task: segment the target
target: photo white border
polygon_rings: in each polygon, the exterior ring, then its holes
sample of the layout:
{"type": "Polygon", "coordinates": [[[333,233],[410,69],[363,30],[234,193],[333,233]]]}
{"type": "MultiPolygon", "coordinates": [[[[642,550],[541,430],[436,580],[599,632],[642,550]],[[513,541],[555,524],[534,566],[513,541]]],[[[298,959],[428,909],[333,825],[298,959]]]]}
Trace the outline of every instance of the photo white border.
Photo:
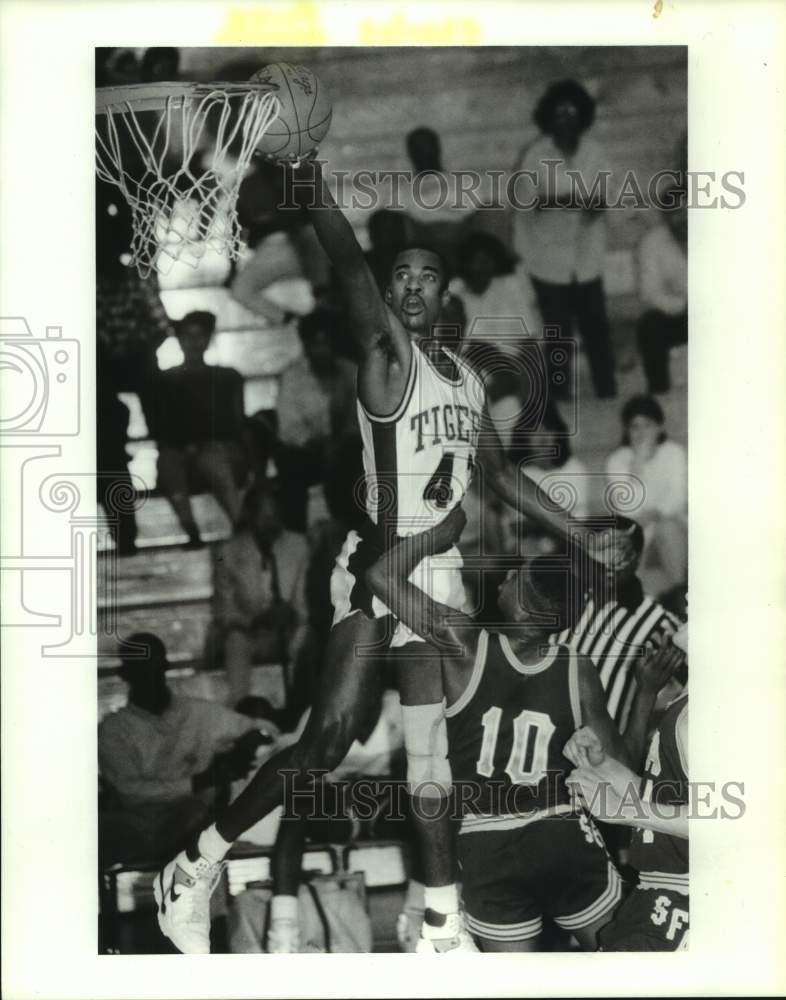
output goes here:
{"type": "MultiPolygon", "coordinates": [[[[776,994],[786,989],[783,831],[786,827],[783,736],[785,726],[784,496],[784,317],[786,158],[784,119],[786,6],[777,2],[664,2],[658,15],[646,0],[598,3],[456,2],[451,4],[323,3],[95,2],[0,0],[0,247],[0,315],[24,315],[36,336],[53,324],[81,342],[83,394],[80,438],[60,441],[65,471],[92,470],[94,461],[94,363],[93,48],[98,45],[200,45],[363,44],[372,21],[386,44],[423,42],[431,29],[451,43],[558,45],[689,44],[690,169],[745,171],[746,206],[738,211],[694,210],[690,218],[690,446],[691,772],[696,779],[745,781],[746,815],[735,822],[693,822],[691,830],[691,951],[674,955],[495,955],[423,960],[406,956],[97,956],[97,895],[95,842],[96,692],[94,661],[42,659],[41,636],[31,629],[4,629],[2,685],[3,831],[3,992],[10,1000],[103,997],[432,996],[776,994]]],[[[52,588],[54,607],[62,577],[42,575],[36,603],[52,588]]],[[[3,552],[14,551],[13,524],[3,518],[3,552]]]]}

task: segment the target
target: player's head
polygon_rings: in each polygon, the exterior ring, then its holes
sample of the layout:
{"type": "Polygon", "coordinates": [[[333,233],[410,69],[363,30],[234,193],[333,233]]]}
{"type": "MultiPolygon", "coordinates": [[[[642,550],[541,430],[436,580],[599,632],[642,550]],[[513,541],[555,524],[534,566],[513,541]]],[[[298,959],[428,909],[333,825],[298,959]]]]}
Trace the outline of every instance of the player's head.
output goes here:
{"type": "Polygon", "coordinates": [[[209,346],[216,324],[216,318],[213,313],[206,311],[193,311],[187,315],[175,325],[176,335],[182,351],[186,364],[200,363],[209,346]]]}
{"type": "Polygon", "coordinates": [[[580,601],[581,595],[576,578],[564,567],[554,567],[553,562],[544,556],[538,556],[509,571],[499,588],[498,607],[505,621],[527,627],[531,631],[539,632],[546,636],[563,630],[571,625],[575,605],[580,601]]]}
{"type": "Polygon", "coordinates": [[[168,663],[165,645],[159,637],[151,633],[139,632],[132,635],[122,642],[119,651],[121,662],[119,675],[129,686],[129,696],[131,701],[153,712],[161,712],[169,703],[171,695],[166,680],[166,672],[168,663]]]}
{"type": "Polygon", "coordinates": [[[448,272],[443,258],[435,251],[423,248],[414,247],[401,250],[394,259],[385,300],[405,328],[414,336],[430,336],[432,327],[438,320],[443,306],[448,300],[448,272]]]}

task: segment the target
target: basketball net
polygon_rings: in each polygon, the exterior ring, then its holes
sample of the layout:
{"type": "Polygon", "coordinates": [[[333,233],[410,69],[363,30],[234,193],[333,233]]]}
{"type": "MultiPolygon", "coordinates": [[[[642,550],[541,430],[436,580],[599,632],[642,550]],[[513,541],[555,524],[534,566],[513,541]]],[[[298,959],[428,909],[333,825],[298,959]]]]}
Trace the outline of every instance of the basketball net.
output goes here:
{"type": "Polygon", "coordinates": [[[96,172],[99,178],[120,188],[132,211],[131,261],[144,279],[154,269],[166,274],[176,260],[196,267],[208,248],[237,259],[241,248],[240,228],[235,207],[240,186],[254,151],[280,110],[279,101],[268,86],[247,84],[157,84],[98,90],[96,112],[105,115],[106,128],[96,130],[96,172]],[[137,116],[151,111],[160,115],[153,125],[137,116]]]}

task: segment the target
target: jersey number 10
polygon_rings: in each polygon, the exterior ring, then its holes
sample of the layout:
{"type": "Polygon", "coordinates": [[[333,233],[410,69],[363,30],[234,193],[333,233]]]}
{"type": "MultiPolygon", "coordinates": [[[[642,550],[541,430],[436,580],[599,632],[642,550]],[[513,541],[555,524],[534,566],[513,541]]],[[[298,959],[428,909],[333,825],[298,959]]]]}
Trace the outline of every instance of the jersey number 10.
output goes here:
{"type": "MultiPolygon", "coordinates": [[[[535,786],[546,776],[547,770],[549,742],[556,728],[549,716],[545,713],[524,709],[513,721],[513,745],[505,770],[512,783],[535,786]]],[[[478,774],[491,778],[494,772],[494,761],[502,714],[502,708],[493,705],[482,716],[483,736],[480,755],[476,767],[478,774]]]]}

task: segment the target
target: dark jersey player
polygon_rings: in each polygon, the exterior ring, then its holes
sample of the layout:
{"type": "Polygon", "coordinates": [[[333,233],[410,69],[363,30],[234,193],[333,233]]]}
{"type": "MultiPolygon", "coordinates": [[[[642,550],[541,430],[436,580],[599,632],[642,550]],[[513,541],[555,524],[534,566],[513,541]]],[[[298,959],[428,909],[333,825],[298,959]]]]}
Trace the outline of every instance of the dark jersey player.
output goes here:
{"type": "MultiPolygon", "coordinates": [[[[226,807],[193,847],[169,863],[155,880],[159,925],[182,952],[209,952],[209,898],[217,867],[235,840],[283,801],[282,770],[331,770],[341,762],[374,703],[380,680],[379,653],[394,641],[405,645],[397,661],[410,785],[417,790],[427,774],[429,795],[448,796],[452,782],[443,739],[432,740],[432,733],[445,733],[443,694],[438,658],[424,654],[425,645],[418,635],[399,628],[389,609],[366,592],[363,572],[392,538],[418,531],[444,516],[461,500],[474,464],[483,465],[484,480],[501,498],[564,538],[573,533],[565,511],[555,508],[532,481],[520,475],[506,459],[490,419],[478,377],[431,336],[447,296],[447,275],[441,257],[425,249],[404,250],[395,258],[387,291],[381,295],[352,229],[323,182],[319,164],[310,161],[293,172],[293,179],[345,295],[348,326],[360,353],[357,388],[366,475],[368,523],[363,531],[348,536],[330,582],[335,614],[324,665],[309,721],[298,743],[267,761],[239,797],[226,807]]],[[[443,809],[434,821],[424,819],[432,810],[414,810],[428,910],[441,914],[437,923],[423,922],[420,951],[449,951],[471,946],[459,919],[451,829],[443,809]]],[[[426,576],[437,597],[449,604],[460,601],[460,557],[446,553],[441,564],[429,566],[426,576]]],[[[604,560],[615,567],[632,560],[631,540],[619,532],[605,548],[604,560]]]]}
{"type": "MultiPolygon", "coordinates": [[[[600,936],[601,949],[609,951],[672,951],[687,948],[689,922],[688,793],[687,731],[688,723],[688,697],[686,691],[667,708],[651,739],[642,776],[634,774],[618,760],[599,752],[599,741],[593,727],[577,731],[565,750],[578,765],[568,782],[578,790],[591,811],[602,820],[635,827],[629,861],[638,873],[638,884],[600,936]],[[588,752],[593,754],[595,763],[589,763],[588,752]]],[[[685,624],[671,640],[680,649],[687,651],[687,628],[685,624]]]]}
{"type": "Polygon", "coordinates": [[[458,508],[432,530],[397,541],[367,572],[368,585],[398,618],[441,650],[447,707],[448,755],[462,811],[459,851],[467,925],[484,951],[533,951],[539,948],[544,914],[575,935],[584,948],[595,949],[598,931],[609,921],[622,896],[622,882],[589,815],[574,808],[566,781],[571,765],[562,749],[578,728],[590,725],[605,750],[625,759],[626,749],[607,711],[602,686],[591,660],[548,642],[556,623],[565,626],[571,589],[569,576],[543,556],[511,572],[499,589],[498,607],[503,623],[498,631],[488,631],[471,618],[435,601],[409,580],[419,562],[455,542],[464,524],[464,513],[458,508]]]}

